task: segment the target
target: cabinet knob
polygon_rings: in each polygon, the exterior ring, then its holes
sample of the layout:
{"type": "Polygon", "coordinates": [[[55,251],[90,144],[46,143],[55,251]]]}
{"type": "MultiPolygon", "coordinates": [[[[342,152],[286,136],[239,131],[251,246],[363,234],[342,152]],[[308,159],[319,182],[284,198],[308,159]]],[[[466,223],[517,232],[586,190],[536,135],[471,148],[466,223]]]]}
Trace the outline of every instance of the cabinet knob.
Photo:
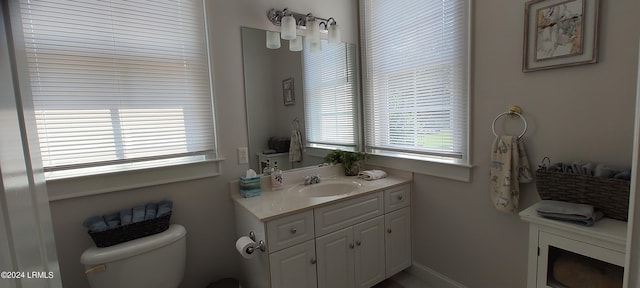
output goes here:
{"type": "Polygon", "coordinates": [[[361,246],[361,241],[359,240],[357,240],[356,243],[357,246],[361,246]]]}
{"type": "Polygon", "coordinates": [[[403,200],[403,195],[398,195],[397,198],[399,200],[403,200]]]}
{"type": "Polygon", "coordinates": [[[290,232],[291,234],[295,234],[297,231],[297,229],[292,227],[291,229],[290,227],[290,232]]]}
{"type": "Polygon", "coordinates": [[[355,247],[353,243],[351,243],[350,245],[349,243],[349,248],[351,249],[355,249],[353,248],[355,247]]]}
{"type": "Polygon", "coordinates": [[[392,233],[392,229],[387,229],[387,233],[391,234],[392,233]]]}
{"type": "Polygon", "coordinates": [[[310,263],[313,265],[315,265],[317,261],[315,257],[313,257],[312,259],[311,257],[310,263]]]}

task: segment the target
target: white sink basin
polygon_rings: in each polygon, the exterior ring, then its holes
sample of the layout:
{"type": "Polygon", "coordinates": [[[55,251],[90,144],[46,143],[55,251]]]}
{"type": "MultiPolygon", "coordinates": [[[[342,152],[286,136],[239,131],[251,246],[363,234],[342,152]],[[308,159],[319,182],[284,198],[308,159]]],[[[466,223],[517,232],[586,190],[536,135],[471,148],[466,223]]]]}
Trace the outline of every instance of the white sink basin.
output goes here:
{"type": "Polygon", "coordinates": [[[302,193],[310,197],[325,197],[341,195],[349,193],[359,188],[363,184],[353,181],[330,181],[321,182],[316,184],[307,185],[297,191],[300,193],[302,193]]]}

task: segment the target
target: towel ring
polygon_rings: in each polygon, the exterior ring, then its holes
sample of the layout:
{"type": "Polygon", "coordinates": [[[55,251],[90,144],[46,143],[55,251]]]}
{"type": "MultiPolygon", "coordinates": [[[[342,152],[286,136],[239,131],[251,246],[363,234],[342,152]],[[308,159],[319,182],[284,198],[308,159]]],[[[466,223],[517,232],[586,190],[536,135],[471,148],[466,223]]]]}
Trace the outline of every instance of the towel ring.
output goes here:
{"type": "Polygon", "coordinates": [[[498,135],[496,132],[495,127],[496,121],[503,116],[508,115],[517,115],[522,120],[524,124],[524,128],[522,132],[517,138],[519,139],[526,133],[527,129],[527,124],[526,120],[522,114],[514,111],[507,111],[502,113],[495,117],[492,124],[492,130],[493,134],[497,137],[498,135]]]}

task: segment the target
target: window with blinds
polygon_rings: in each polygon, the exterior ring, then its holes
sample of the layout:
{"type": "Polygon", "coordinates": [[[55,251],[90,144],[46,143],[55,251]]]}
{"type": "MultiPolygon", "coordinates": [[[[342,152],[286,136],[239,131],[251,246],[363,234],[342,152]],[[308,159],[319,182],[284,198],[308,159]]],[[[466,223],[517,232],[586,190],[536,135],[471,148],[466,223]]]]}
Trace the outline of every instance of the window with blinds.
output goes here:
{"type": "Polygon", "coordinates": [[[357,82],[355,70],[355,49],[346,43],[328,44],[326,40],[322,40],[322,52],[312,52],[308,49],[303,49],[304,91],[304,101],[306,136],[307,146],[312,147],[330,149],[355,150],[357,145],[356,135],[357,119],[357,100],[356,96],[357,82]]]}
{"type": "Polygon", "coordinates": [[[203,5],[203,1],[91,0],[60,1],[56,0],[20,0],[20,6],[22,27],[41,152],[46,172],[142,161],[215,156],[215,137],[212,99],[203,5]]]}
{"type": "Polygon", "coordinates": [[[361,0],[361,32],[362,37],[365,133],[365,148],[369,153],[428,160],[436,158],[450,162],[467,163],[468,139],[468,73],[469,69],[468,44],[469,1],[459,0],[361,0]]]}

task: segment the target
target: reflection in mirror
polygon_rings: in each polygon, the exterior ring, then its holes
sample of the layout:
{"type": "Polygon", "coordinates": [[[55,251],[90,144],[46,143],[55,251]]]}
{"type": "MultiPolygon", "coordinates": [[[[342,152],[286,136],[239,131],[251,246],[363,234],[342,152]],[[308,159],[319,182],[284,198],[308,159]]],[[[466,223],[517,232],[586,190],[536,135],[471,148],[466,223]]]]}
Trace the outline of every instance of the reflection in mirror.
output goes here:
{"type": "Polygon", "coordinates": [[[328,44],[323,40],[323,51],[315,54],[305,50],[298,52],[289,51],[288,41],[282,40],[280,49],[266,49],[266,31],[242,27],[242,41],[245,89],[249,143],[250,167],[260,174],[268,159],[271,166],[277,162],[278,168],[285,170],[321,164],[322,157],[311,155],[315,148],[351,150],[357,149],[357,79],[355,61],[355,45],[346,43],[328,44]],[[302,143],[302,160],[291,162],[289,153],[290,141],[295,128],[300,132],[302,143]]]}

